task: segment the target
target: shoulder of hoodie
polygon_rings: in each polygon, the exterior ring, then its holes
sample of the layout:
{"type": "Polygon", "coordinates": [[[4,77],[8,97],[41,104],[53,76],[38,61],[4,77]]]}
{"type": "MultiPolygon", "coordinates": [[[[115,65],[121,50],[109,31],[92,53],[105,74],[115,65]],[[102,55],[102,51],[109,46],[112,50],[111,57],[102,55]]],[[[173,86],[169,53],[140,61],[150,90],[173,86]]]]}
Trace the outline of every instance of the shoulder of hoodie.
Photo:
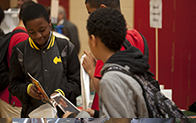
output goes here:
{"type": "Polygon", "coordinates": [[[99,84],[101,88],[102,86],[104,89],[107,85],[108,88],[108,86],[112,88],[118,88],[120,87],[125,88],[129,88],[133,90],[141,89],[141,91],[142,91],[141,87],[137,81],[132,77],[122,72],[118,71],[114,71],[116,70],[112,71],[109,71],[104,74],[99,84]]]}

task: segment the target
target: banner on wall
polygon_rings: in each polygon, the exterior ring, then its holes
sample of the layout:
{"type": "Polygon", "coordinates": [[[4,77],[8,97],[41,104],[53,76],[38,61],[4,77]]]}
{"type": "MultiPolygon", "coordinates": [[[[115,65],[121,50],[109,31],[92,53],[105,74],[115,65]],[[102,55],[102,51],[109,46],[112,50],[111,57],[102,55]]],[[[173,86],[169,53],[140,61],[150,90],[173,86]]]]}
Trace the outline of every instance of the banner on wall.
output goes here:
{"type": "Polygon", "coordinates": [[[162,28],[162,0],[150,0],[150,27],[155,28],[162,28]]]}

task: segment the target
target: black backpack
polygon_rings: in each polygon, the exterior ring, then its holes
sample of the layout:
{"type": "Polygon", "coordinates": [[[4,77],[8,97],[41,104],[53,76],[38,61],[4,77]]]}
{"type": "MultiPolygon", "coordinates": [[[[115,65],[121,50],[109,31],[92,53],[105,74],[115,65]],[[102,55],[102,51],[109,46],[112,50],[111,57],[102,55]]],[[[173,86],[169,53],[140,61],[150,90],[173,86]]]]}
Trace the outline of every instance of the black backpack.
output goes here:
{"type": "Polygon", "coordinates": [[[9,84],[9,69],[7,63],[7,54],[8,48],[10,41],[11,37],[15,34],[19,32],[22,32],[27,33],[24,30],[18,29],[12,32],[10,32],[4,35],[0,36],[0,92],[4,90],[9,84]]]}
{"type": "Polygon", "coordinates": [[[108,68],[104,71],[104,74],[109,71],[118,71],[123,72],[123,73],[128,75],[135,79],[140,85],[143,91],[143,95],[145,100],[148,111],[149,118],[183,118],[187,118],[187,116],[177,107],[173,101],[166,97],[163,93],[159,91],[157,87],[156,87],[143,76],[145,75],[139,74],[135,74],[125,70],[117,66],[113,66],[108,68]]]}
{"type": "MultiPolygon", "coordinates": [[[[154,76],[155,75],[148,70],[145,74],[144,72],[144,77],[150,82],[160,91],[160,85],[158,81],[153,78],[154,76]]],[[[147,41],[143,35],[139,32],[139,33],[142,37],[144,44],[144,55],[147,56],[147,61],[149,58],[149,50],[147,41]]],[[[128,40],[126,38],[123,44],[123,46],[126,48],[124,49],[128,49],[131,45],[132,46],[128,40]]]]}

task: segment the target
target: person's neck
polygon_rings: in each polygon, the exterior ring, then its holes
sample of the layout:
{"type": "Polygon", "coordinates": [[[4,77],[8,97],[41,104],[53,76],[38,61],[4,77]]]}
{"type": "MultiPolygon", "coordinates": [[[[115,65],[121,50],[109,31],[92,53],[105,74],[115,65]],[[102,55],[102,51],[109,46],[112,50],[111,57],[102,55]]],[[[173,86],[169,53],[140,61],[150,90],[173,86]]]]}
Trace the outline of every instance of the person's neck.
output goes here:
{"type": "Polygon", "coordinates": [[[22,20],[19,20],[19,22],[17,26],[22,27],[24,27],[25,29],[25,27],[22,20]]]}
{"type": "Polygon", "coordinates": [[[107,62],[110,57],[114,54],[116,53],[114,52],[110,51],[108,52],[104,52],[104,56],[103,54],[101,59],[104,63],[107,62]]]}

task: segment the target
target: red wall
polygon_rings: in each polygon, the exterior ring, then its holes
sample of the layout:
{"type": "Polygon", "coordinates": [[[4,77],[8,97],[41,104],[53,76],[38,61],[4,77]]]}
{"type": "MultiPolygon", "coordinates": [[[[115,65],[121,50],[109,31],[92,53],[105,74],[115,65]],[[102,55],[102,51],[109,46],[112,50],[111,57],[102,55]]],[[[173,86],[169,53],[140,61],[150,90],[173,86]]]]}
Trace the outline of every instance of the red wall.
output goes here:
{"type": "MultiPolygon", "coordinates": [[[[69,0],[59,0],[59,4],[63,6],[64,7],[66,11],[67,18],[69,21],[69,0]]],[[[43,5],[44,6],[51,6],[51,0],[37,0],[38,2],[39,3],[43,5]]]]}
{"type": "MultiPolygon", "coordinates": [[[[196,47],[195,49],[196,43],[196,0],[162,0],[163,4],[163,18],[162,29],[158,29],[158,36],[159,46],[158,44],[159,52],[158,51],[159,59],[159,80],[160,84],[164,84],[166,89],[172,89],[172,98],[179,108],[188,109],[188,106],[195,102],[196,102],[196,83],[195,79],[196,61],[196,47]]],[[[151,67],[150,70],[155,74],[155,28],[150,28],[149,23],[149,0],[135,0],[134,21],[134,27],[143,34],[146,38],[148,42],[150,55],[149,59],[149,63],[151,67]]]]}

